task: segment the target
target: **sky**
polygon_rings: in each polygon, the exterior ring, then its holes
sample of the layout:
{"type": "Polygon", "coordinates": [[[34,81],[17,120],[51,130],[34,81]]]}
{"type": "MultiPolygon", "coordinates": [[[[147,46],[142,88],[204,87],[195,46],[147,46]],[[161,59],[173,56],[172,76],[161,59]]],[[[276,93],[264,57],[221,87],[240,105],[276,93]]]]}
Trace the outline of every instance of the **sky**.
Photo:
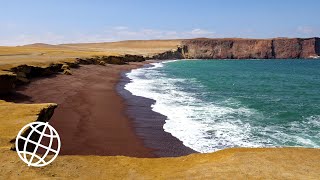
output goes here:
{"type": "Polygon", "coordinates": [[[204,37],[213,38],[233,37],[252,38],[295,37],[320,37],[320,0],[314,0],[156,0],[116,0],[112,1],[104,0],[0,0],[0,45],[21,45],[35,43],[46,43],[53,44],[91,42],[104,42],[140,39],[171,39],[204,37]]]}

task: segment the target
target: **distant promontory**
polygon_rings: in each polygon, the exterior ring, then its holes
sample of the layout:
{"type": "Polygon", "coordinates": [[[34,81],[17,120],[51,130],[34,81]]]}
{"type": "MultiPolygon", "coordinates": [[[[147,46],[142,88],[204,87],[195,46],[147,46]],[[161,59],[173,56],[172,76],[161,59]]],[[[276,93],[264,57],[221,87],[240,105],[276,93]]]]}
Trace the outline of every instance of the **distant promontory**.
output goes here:
{"type": "Polygon", "coordinates": [[[183,59],[181,58],[190,59],[308,59],[319,58],[320,52],[320,38],[315,37],[313,38],[284,38],[262,39],[251,39],[233,38],[211,39],[206,38],[182,40],[180,45],[176,51],[168,51],[164,53],[156,55],[152,58],[157,59],[183,59]]]}

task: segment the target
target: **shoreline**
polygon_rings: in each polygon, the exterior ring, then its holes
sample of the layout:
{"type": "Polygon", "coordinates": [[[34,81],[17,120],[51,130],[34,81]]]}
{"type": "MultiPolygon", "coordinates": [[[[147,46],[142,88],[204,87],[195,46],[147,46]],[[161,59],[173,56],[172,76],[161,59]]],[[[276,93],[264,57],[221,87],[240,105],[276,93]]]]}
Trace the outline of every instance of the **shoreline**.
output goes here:
{"type": "MultiPolygon", "coordinates": [[[[151,105],[155,103],[155,100],[147,98],[140,96],[136,96],[124,88],[126,84],[130,82],[130,78],[125,75],[132,70],[121,73],[121,77],[119,82],[117,85],[117,91],[125,101],[126,105],[126,110],[127,116],[131,119],[134,124],[136,134],[143,140],[145,146],[148,148],[154,149],[154,154],[159,157],[172,157],[183,156],[198,152],[184,145],[182,141],[175,137],[171,134],[163,130],[163,126],[167,118],[166,116],[152,110],[151,105]]],[[[143,67],[150,66],[150,64],[147,64],[143,67]]]]}
{"type": "Polygon", "coordinates": [[[19,86],[15,92],[5,98],[6,101],[18,103],[40,103],[51,102],[59,104],[50,120],[50,124],[59,132],[62,142],[61,155],[102,155],[110,156],[121,155],[135,157],[173,157],[196,153],[182,144],[179,140],[163,130],[163,126],[166,117],[152,111],[150,106],[153,102],[142,97],[130,97],[130,92],[124,89],[124,86],[129,79],[124,79],[125,73],[133,69],[139,68],[149,63],[156,62],[151,60],[140,63],[131,63],[128,65],[109,65],[105,66],[93,65],[82,65],[78,68],[72,69],[73,75],[69,76],[59,74],[32,79],[30,84],[19,86]],[[151,117],[156,117],[156,121],[150,121],[146,123],[146,119],[139,115],[147,115],[151,117]],[[140,102],[137,104],[132,104],[136,100],[140,102]],[[144,106],[140,106],[141,101],[144,106]],[[138,116],[134,112],[138,112],[138,116]]]}

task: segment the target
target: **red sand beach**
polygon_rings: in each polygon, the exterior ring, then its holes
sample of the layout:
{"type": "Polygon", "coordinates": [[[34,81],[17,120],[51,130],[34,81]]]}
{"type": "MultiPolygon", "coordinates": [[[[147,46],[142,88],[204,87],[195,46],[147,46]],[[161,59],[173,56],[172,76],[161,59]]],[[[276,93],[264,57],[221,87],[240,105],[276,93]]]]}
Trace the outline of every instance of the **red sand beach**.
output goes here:
{"type": "Polygon", "coordinates": [[[76,69],[72,69],[72,75],[57,75],[49,77],[34,79],[30,84],[18,87],[16,93],[6,99],[21,103],[40,103],[51,102],[59,104],[49,122],[59,133],[62,142],[61,155],[121,155],[137,157],[154,157],[177,156],[193,153],[195,152],[189,148],[183,146],[182,142],[177,139],[170,134],[163,131],[162,126],[164,122],[164,117],[158,114],[158,119],[150,108],[151,101],[147,99],[142,100],[135,96],[130,96],[128,91],[125,92],[121,86],[122,82],[118,84],[122,72],[140,67],[148,62],[141,63],[132,63],[129,65],[109,65],[105,66],[93,65],[84,65],[76,69]],[[125,100],[120,96],[116,89],[125,97],[125,100]],[[145,106],[135,107],[137,103],[145,106]],[[143,116],[143,119],[139,118],[139,114],[143,116]],[[132,103],[132,99],[134,99],[136,104],[132,103]]]}

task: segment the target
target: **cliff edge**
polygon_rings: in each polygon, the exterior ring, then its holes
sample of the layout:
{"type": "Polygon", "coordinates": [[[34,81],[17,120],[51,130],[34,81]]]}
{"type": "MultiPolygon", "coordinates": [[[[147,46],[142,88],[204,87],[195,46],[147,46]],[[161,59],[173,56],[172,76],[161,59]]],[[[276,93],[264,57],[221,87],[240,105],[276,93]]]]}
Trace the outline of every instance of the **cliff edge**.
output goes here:
{"type": "Polygon", "coordinates": [[[313,59],[320,58],[320,38],[315,37],[313,38],[285,38],[263,39],[248,39],[234,38],[212,39],[205,38],[197,39],[192,39],[182,40],[180,45],[175,49],[158,54],[152,57],[152,59],[313,59]]]}
{"type": "Polygon", "coordinates": [[[198,39],[186,40],[182,41],[182,46],[184,50],[183,55],[185,58],[194,59],[283,59],[314,58],[320,56],[320,38],[276,38],[274,39],[198,39]]]}

